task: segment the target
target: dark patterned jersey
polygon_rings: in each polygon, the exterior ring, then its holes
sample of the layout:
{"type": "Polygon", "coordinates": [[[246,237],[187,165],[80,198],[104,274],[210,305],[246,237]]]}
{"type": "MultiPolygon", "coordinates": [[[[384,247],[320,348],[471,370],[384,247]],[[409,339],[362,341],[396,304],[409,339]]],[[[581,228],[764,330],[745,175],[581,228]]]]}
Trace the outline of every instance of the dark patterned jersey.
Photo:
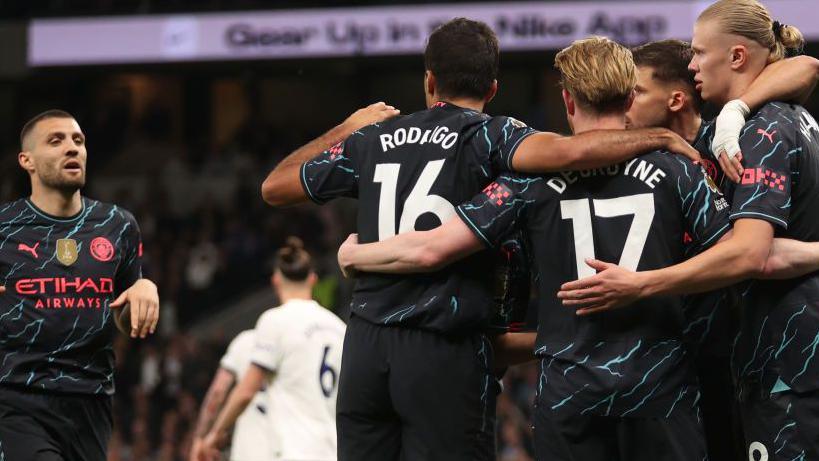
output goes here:
{"type": "MultiPolygon", "coordinates": [[[[520,142],[535,131],[512,118],[494,117],[445,103],[438,103],[432,108],[372,125],[354,133],[343,142],[304,164],[301,171],[302,184],[307,195],[319,204],[339,196],[358,198],[358,224],[359,242],[365,243],[383,240],[402,232],[432,229],[456,215],[454,205],[467,200],[492,180],[500,171],[510,168],[512,156],[520,142]]],[[[495,273],[494,255],[484,252],[434,273],[413,275],[361,274],[357,281],[351,304],[352,313],[373,323],[407,325],[438,331],[446,331],[487,326],[491,308],[495,273]]]]}
{"type": "Polygon", "coordinates": [[[729,228],[727,203],[700,167],[681,157],[657,152],[607,168],[545,176],[501,175],[480,194],[457,209],[459,216],[487,246],[496,246],[512,228],[521,227],[529,234],[538,275],[539,315],[536,355],[542,358],[539,392],[555,411],[604,415],[663,416],[682,406],[695,404],[698,392],[682,337],[684,321],[679,297],[643,299],[624,309],[581,317],[555,297],[562,283],[595,274],[584,262],[587,257],[613,262],[632,270],[655,270],[684,260],[683,232],[687,232],[701,249],[717,241],[729,228]]]}
{"type": "Polygon", "coordinates": [[[82,198],[83,210],[73,218],[57,218],[39,210],[28,200],[23,199],[0,206],[0,282],[6,286],[6,293],[0,297],[0,384],[63,393],[96,394],[112,394],[114,362],[112,343],[114,327],[109,303],[141,277],[139,228],[132,214],[116,206],[82,198]]]}
{"type": "MultiPolygon", "coordinates": [[[[775,229],[775,236],[810,242],[819,241],[819,127],[813,117],[802,107],[783,103],[768,103],[749,118],[741,133],[740,145],[743,156],[744,171],[740,184],[726,183],[725,192],[731,199],[731,219],[757,219],[769,222],[775,229]]],[[[788,280],[746,282],[742,290],[743,316],[732,362],[737,377],[742,380],[760,382],[763,389],[808,391],[819,388],[819,359],[816,355],[819,344],[819,274],[814,273],[788,280]]]]}
{"type": "MultiPolygon", "coordinates": [[[[684,334],[695,351],[728,358],[739,325],[737,304],[739,297],[732,286],[722,289],[685,296],[683,309],[686,320],[684,334]]],[[[712,151],[712,145],[715,129],[715,120],[703,120],[692,145],[701,154],[703,167],[721,190],[725,187],[726,176],[712,151]]],[[[696,248],[690,248],[686,255],[693,256],[697,253],[696,248]]],[[[684,236],[686,244],[691,242],[690,236],[684,236]]],[[[724,197],[730,202],[731,197],[724,197]]]]}

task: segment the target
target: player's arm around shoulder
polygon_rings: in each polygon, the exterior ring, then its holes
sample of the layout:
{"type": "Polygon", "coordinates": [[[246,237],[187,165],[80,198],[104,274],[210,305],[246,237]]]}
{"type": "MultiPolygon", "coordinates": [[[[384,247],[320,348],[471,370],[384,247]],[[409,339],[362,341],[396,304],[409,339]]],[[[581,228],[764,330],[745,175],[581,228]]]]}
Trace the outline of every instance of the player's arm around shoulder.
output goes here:
{"type": "Polygon", "coordinates": [[[269,174],[261,186],[261,195],[265,202],[272,206],[286,206],[305,202],[311,198],[302,183],[302,165],[323,153],[327,153],[332,147],[340,144],[353,133],[362,128],[385,120],[400,114],[399,110],[381,101],[356,111],[343,122],[326,133],[296,150],[278,164],[269,174]]]}
{"type": "Polygon", "coordinates": [[[428,231],[415,231],[403,233],[383,241],[363,244],[358,243],[358,234],[351,234],[339,249],[338,256],[339,265],[345,275],[349,277],[357,272],[412,273],[434,272],[485,247],[460,218],[452,218],[441,226],[428,231]]]}
{"type": "Polygon", "coordinates": [[[646,128],[630,130],[595,130],[571,136],[563,136],[555,133],[541,132],[529,136],[522,141],[515,151],[511,161],[512,169],[519,172],[532,173],[544,173],[574,170],[600,168],[625,161],[644,153],[662,149],[685,156],[696,161],[700,160],[700,154],[681,137],[675,133],[664,128],[646,128]]]}

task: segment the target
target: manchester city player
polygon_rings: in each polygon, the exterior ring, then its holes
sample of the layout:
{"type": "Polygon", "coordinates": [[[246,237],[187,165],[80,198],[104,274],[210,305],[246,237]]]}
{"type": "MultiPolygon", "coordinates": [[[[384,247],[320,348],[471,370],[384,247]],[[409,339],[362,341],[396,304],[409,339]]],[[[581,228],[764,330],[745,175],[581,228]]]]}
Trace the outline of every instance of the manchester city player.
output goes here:
{"type": "MultiPolygon", "coordinates": [[[[288,157],[267,177],[261,192],[270,205],[283,205],[311,200],[320,203],[342,196],[359,198],[358,227],[362,241],[373,242],[416,229],[432,229],[455,215],[455,206],[486,186],[500,172],[505,170],[544,171],[605,166],[657,148],[667,148],[698,157],[682,138],[664,129],[602,130],[573,137],[535,132],[514,118],[488,116],[481,111],[497,92],[498,40],[487,24],[457,18],[439,27],[430,37],[425,52],[424,86],[428,109],[363,128],[343,125],[288,157]],[[350,136],[335,146],[325,142],[350,136]]],[[[474,460],[494,458],[494,401],[491,348],[482,330],[488,326],[494,274],[492,255],[480,254],[435,274],[406,276],[365,274],[357,281],[344,349],[338,401],[339,460],[423,459],[474,460]]]]}
{"type": "MultiPolygon", "coordinates": [[[[732,200],[733,235],[711,250],[678,266],[657,271],[633,273],[614,266],[591,263],[603,272],[593,278],[566,285],[561,294],[569,305],[585,304],[584,313],[615,307],[642,296],[704,290],[763,275],[775,235],[807,241],[819,241],[819,227],[812,213],[817,192],[816,177],[819,172],[819,126],[801,106],[770,102],[754,113],[745,125],[739,143],[746,167],[740,184],[725,187],[732,200]]],[[[808,459],[819,455],[819,443],[815,435],[815,415],[819,406],[819,370],[815,358],[819,335],[819,316],[816,303],[819,280],[815,272],[789,280],[772,282],[756,280],[743,286],[742,319],[732,361],[745,438],[745,448],[752,459],[808,459]]],[[[703,12],[695,26],[691,67],[703,98],[721,105],[739,96],[768,63],[776,61],[801,48],[802,39],[798,29],[772,20],[767,10],[756,1],[718,1],[703,12]],[[731,50],[730,54],[719,53],[721,49],[731,50]]]]}
{"type": "MultiPolygon", "coordinates": [[[[578,317],[561,306],[554,294],[562,282],[588,274],[583,258],[595,255],[620,261],[632,267],[659,267],[685,257],[684,232],[691,236],[695,252],[714,244],[729,228],[726,202],[702,169],[689,160],[656,151],[633,160],[604,168],[571,171],[545,176],[501,175],[471,201],[456,208],[459,217],[434,230],[404,234],[384,242],[357,246],[346,244],[338,254],[341,263],[359,270],[401,272],[433,268],[486,247],[496,247],[514,227],[524,228],[534,251],[539,299],[539,320],[536,350],[541,366],[534,420],[537,457],[544,460],[610,460],[612,456],[632,460],[704,460],[706,451],[697,412],[698,389],[689,354],[683,344],[683,321],[680,298],[646,301],[630,311],[595,319],[578,317]]],[[[622,129],[636,79],[630,51],[607,39],[594,37],[576,42],[558,54],[555,62],[562,75],[563,95],[570,125],[576,133],[601,128],[622,129]]]]}
{"type": "MultiPolygon", "coordinates": [[[[715,129],[714,120],[708,121],[701,119],[700,110],[703,102],[697,91],[693,73],[686,68],[694,55],[689,44],[678,40],[664,40],[646,44],[632,50],[637,70],[637,82],[634,102],[626,115],[627,127],[663,126],[671,129],[686,139],[701,153],[706,170],[718,185],[724,188],[724,169],[738,180],[741,170],[735,170],[737,156],[731,159],[729,155],[720,155],[718,160],[711,152],[712,142],[719,146],[724,145],[731,134],[738,139],[744,120],[743,115],[738,126],[729,122],[727,131],[724,123],[727,115],[729,121],[735,119],[724,108],[715,129]],[[715,137],[715,130],[721,135],[715,137]]],[[[684,329],[694,348],[701,392],[700,407],[711,459],[737,459],[735,445],[727,434],[738,433],[738,422],[734,416],[733,387],[729,364],[731,347],[737,326],[735,301],[738,297],[730,290],[720,290],[686,297],[684,312],[688,323],[684,329]]],[[[742,95],[741,100],[752,108],[761,107],[767,100],[806,100],[819,78],[819,60],[808,56],[799,56],[779,61],[767,66],[742,95]]],[[[813,257],[815,262],[819,262],[816,244],[777,238],[777,254],[792,261],[795,253],[813,257]]],[[[782,257],[770,260],[775,265],[782,257]]],[[[815,270],[806,267],[805,272],[815,270]]]]}
{"type": "Polygon", "coordinates": [[[22,128],[19,164],[31,176],[31,197],[0,205],[0,279],[6,288],[0,302],[0,460],[104,461],[112,428],[111,397],[114,391],[113,324],[133,337],[144,338],[156,328],[159,307],[156,285],[141,277],[139,228],[133,216],[126,210],[81,196],[80,189],[84,186],[87,154],[84,135],[75,119],[64,111],[52,110],[35,117],[22,128]],[[130,312],[130,329],[123,318],[130,312]]]}

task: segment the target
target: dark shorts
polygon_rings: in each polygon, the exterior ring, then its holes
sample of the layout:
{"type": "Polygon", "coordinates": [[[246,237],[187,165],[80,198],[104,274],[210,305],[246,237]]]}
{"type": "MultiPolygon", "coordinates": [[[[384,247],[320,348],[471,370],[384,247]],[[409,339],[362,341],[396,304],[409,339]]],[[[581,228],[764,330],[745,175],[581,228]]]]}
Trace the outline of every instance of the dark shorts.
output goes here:
{"type": "Polygon", "coordinates": [[[700,386],[701,396],[699,403],[710,461],[734,461],[740,459],[744,460],[741,424],[737,411],[736,398],[730,366],[730,356],[721,354],[711,354],[701,351],[695,361],[700,386]]]}
{"type": "Polygon", "coordinates": [[[586,415],[562,415],[549,411],[543,411],[544,405],[536,405],[534,415],[534,429],[536,460],[541,461],[701,461],[707,458],[705,442],[700,423],[695,408],[688,411],[677,411],[670,417],[629,417],[586,415]]]}
{"type": "Polygon", "coordinates": [[[444,335],[417,329],[374,325],[354,315],[348,324],[345,338],[337,403],[338,461],[380,461],[389,460],[416,461],[475,461],[495,459],[495,410],[497,383],[491,373],[493,355],[489,340],[482,334],[459,336],[444,335]]]}
{"type": "Polygon", "coordinates": [[[0,387],[0,458],[9,461],[105,461],[107,448],[112,429],[111,400],[109,396],[55,394],[13,389],[9,387],[0,387]]]}
{"type": "Polygon", "coordinates": [[[798,393],[791,390],[775,393],[757,391],[752,384],[742,389],[739,405],[739,413],[742,420],[744,439],[744,459],[755,461],[765,461],[792,460],[803,461],[819,459],[819,390],[803,393],[798,393]]]}

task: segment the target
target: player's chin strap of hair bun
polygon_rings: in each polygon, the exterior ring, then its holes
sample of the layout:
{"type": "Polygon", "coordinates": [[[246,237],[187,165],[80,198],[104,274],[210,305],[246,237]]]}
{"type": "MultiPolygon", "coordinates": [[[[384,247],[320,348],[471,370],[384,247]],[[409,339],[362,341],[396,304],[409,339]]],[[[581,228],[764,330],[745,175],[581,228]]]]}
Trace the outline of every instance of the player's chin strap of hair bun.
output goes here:
{"type": "MultiPolygon", "coordinates": [[[[782,41],[781,33],[783,29],[789,27],[788,25],[775,20],[772,25],[772,29],[776,41],[782,41]]],[[[803,47],[798,47],[796,48],[785,48],[785,57],[788,58],[796,56],[803,54],[803,47]]]]}
{"type": "Polygon", "coordinates": [[[780,39],[780,36],[782,28],[787,27],[787,25],[783,24],[778,21],[774,20],[772,25],[772,29],[775,37],[775,39],[780,39]]]}

